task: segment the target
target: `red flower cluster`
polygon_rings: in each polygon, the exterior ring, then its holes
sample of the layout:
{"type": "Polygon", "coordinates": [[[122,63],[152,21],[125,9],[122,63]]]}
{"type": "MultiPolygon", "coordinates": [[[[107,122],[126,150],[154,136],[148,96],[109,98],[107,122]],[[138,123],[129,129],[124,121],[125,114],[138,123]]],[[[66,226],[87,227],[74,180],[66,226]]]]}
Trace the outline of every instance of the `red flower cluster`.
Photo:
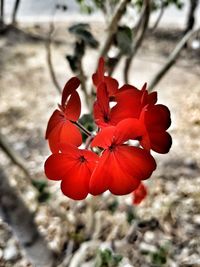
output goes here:
{"type": "Polygon", "coordinates": [[[118,82],[111,77],[105,76],[104,69],[104,61],[102,57],[99,61],[98,71],[93,75],[93,82],[96,87],[97,96],[94,106],[94,120],[97,126],[97,132],[88,137],[87,149],[82,149],[78,148],[82,142],[81,131],[84,128],[77,122],[79,118],[81,109],[81,104],[79,96],[76,90],[80,83],[78,79],[74,77],[68,81],[63,90],[62,98],[59,110],[55,110],[50,119],[47,128],[46,134],[52,154],[45,163],[45,172],[48,178],[52,180],[61,180],[61,189],[64,194],[69,197],[76,200],[84,199],[88,194],[97,195],[101,194],[107,190],[116,195],[124,195],[133,192],[134,196],[133,204],[139,204],[147,193],[142,181],[150,177],[152,173],[156,168],[156,163],[150,152],[152,150],[159,153],[167,153],[171,146],[171,136],[166,132],[171,123],[169,110],[166,106],[157,104],[157,93],[155,92],[149,94],[145,84],[141,90],[127,84],[119,88],[118,82]],[[133,146],[131,140],[136,140],[139,145],[133,146]]]}

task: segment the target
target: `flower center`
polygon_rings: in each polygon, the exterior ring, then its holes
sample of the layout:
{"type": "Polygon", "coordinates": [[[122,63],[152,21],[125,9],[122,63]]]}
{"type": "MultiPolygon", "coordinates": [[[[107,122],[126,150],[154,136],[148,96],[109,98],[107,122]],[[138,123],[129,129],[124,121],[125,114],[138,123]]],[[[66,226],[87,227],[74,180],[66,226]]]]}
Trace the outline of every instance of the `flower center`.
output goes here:
{"type": "Polygon", "coordinates": [[[108,115],[106,114],[104,114],[104,122],[106,122],[106,123],[110,121],[110,119],[108,115]]]}
{"type": "Polygon", "coordinates": [[[111,152],[115,151],[116,147],[116,145],[115,144],[111,144],[111,146],[109,146],[109,151],[111,152]]]}
{"type": "Polygon", "coordinates": [[[86,161],[85,157],[83,155],[79,157],[80,162],[82,163],[86,161]]]}

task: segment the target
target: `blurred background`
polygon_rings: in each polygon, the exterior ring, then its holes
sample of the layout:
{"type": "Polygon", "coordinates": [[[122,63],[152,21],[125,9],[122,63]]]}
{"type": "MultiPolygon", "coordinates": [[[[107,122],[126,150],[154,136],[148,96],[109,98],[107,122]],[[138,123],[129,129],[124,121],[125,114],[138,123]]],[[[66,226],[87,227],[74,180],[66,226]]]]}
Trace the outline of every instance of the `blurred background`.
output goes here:
{"type": "MultiPolygon", "coordinates": [[[[200,129],[200,5],[198,0],[120,0],[71,0],[42,0],[0,0],[0,166],[0,266],[13,266],[17,267],[32,266],[106,267],[191,266],[200,266],[200,141],[199,137],[200,129]],[[158,102],[168,106],[171,112],[172,124],[169,131],[173,139],[173,146],[167,155],[155,155],[158,165],[157,169],[146,183],[148,190],[148,197],[138,206],[133,206],[131,196],[116,197],[107,193],[99,197],[89,197],[83,201],[75,202],[62,195],[58,183],[50,182],[44,176],[43,165],[50,152],[45,137],[46,126],[50,116],[60,101],[60,93],[67,80],[73,76],[78,76],[81,81],[82,115],[91,114],[93,100],[91,75],[95,72],[100,55],[105,57],[107,68],[107,72],[117,79],[120,85],[128,82],[139,88],[147,81],[150,90],[158,90],[158,102]]],[[[89,115],[81,119],[86,127],[93,127],[89,115]]]]}

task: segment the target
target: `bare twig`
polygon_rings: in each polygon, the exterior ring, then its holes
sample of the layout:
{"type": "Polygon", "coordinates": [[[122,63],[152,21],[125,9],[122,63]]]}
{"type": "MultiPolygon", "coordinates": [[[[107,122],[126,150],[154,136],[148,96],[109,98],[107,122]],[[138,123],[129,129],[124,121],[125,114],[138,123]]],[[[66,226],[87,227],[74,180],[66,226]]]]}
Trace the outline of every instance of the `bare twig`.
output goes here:
{"type": "Polygon", "coordinates": [[[9,184],[7,175],[0,168],[0,213],[3,218],[9,225],[18,239],[20,244],[24,249],[28,258],[33,266],[42,267],[48,267],[55,266],[54,262],[54,256],[52,252],[48,247],[44,239],[39,232],[34,222],[34,218],[32,213],[28,209],[18,194],[15,188],[14,188],[9,184]]]}
{"type": "Polygon", "coordinates": [[[116,33],[118,25],[118,23],[123,15],[125,10],[126,6],[130,0],[121,0],[121,1],[116,9],[116,11],[113,16],[110,22],[108,29],[108,34],[106,39],[104,43],[104,45],[100,53],[100,57],[101,56],[105,57],[107,54],[112,44],[114,35],[116,33]]]}
{"type": "Polygon", "coordinates": [[[151,29],[152,34],[156,29],[157,28],[160,21],[163,16],[165,10],[164,1],[160,0],[161,3],[160,10],[159,14],[154,24],[151,29]]]}
{"type": "Polygon", "coordinates": [[[145,10],[143,20],[140,31],[137,35],[135,40],[133,44],[132,51],[129,56],[129,57],[126,58],[124,70],[124,79],[127,84],[128,82],[128,74],[132,61],[138,50],[138,49],[141,45],[144,38],[144,36],[148,27],[149,20],[150,14],[150,0],[145,0],[144,2],[145,6],[145,10]]]}
{"type": "Polygon", "coordinates": [[[91,111],[92,107],[91,102],[91,98],[90,94],[88,94],[86,83],[86,77],[83,67],[82,61],[83,59],[81,58],[78,63],[79,64],[78,71],[79,69],[78,78],[80,79],[81,83],[81,88],[84,94],[85,100],[86,103],[90,111],[91,111]]]}
{"type": "Polygon", "coordinates": [[[164,66],[163,66],[153,78],[149,85],[149,91],[152,91],[154,88],[171,67],[174,65],[177,59],[180,54],[180,53],[185,46],[185,45],[191,37],[194,34],[199,31],[200,31],[200,28],[197,28],[199,29],[188,31],[190,32],[186,33],[176,46],[174,50],[173,50],[164,66]]]}
{"type": "Polygon", "coordinates": [[[46,42],[46,46],[47,60],[48,65],[50,74],[52,79],[52,81],[59,93],[61,94],[62,90],[61,86],[59,84],[58,80],[57,80],[53,65],[52,60],[51,45],[52,41],[52,37],[54,30],[54,24],[52,21],[50,24],[49,37],[46,42]]]}
{"type": "Polygon", "coordinates": [[[3,136],[0,132],[0,146],[6,154],[11,160],[11,161],[21,169],[27,177],[31,178],[28,169],[26,168],[26,164],[24,160],[10,145],[5,136],[3,136]]]}
{"type": "MultiPolygon", "coordinates": [[[[141,27],[143,23],[146,7],[145,3],[144,3],[141,10],[140,15],[136,23],[132,29],[133,36],[134,36],[136,40],[138,38],[138,34],[139,30],[141,27]]],[[[115,61],[111,64],[113,65],[109,66],[109,70],[108,71],[109,75],[113,75],[112,74],[119,63],[124,54],[121,50],[120,50],[115,58],[115,61]]]]}
{"type": "Polygon", "coordinates": [[[190,5],[188,14],[187,19],[186,27],[184,33],[186,33],[192,29],[193,29],[195,22],[195,12],[198,6],[199,2],[199,0],[190,0],[190,5]]]}
{"type": "Polygon", "coordinates": [[[1,0],[0,3],[0,26],[4,25],[4,0],[1,0]]]}
{"type": "Polygon", "coordinates": [[[94,251],[94,255],[97,250],[100,244],[100,241],[96,240],[91,240],[86,242],[85,242],[81,244],[80,248],[74,253],[74,255],[71,260],[70,264],[67,266],[72,267],[78,267],[82,266],[82,264],[85,260],[87,256],[88,251],[94,251]]]}
{"type": "Polygon", "coordinates": [[[13,11],[12,16],[12,24],[16,24],[16,17],[19,6],[20,0],[16,0],[15,2],[13,11]]]}

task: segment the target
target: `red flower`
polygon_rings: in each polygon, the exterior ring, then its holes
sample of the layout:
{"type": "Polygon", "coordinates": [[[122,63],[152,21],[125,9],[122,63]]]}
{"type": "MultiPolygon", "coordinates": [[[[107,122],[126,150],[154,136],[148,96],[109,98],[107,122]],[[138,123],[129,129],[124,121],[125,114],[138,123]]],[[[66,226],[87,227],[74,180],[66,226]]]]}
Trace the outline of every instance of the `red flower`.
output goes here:
{"type": "Polygon", "coordinates": [[[168,153],[172,143],[172,141],[171,137],[167,131],[166,131],[169,127],[171,123],[170,117],[170,113],[167,107],[163,105],[150,105],[143,109],[141,113],[140,118],[141,123],[143,124],[146,129],[146,134],[143,134],[143,135],[140,141],[142,146],[146,149],[151,149],[158,153],[168,153]]]}
{"type": "Polygon", "coordinates": [[[70,143],[77,146],[81,145],[82,141],[82,137],[80,132],[78,128],[71,121],[77,121],[80,115],[81,109],[81,105],[80,98],[76,90],[80,84],[79,78],[73,77],[66,84],[63,90],[62,96],[61,105],[59,105],[60,110],[55,110],[49,120],[46,132],[46,139],[48,139],[50,148],[53,153],[59,152],[59,144],[65,142],[70,143]]]}
{"type": "Polygon", "coordinates": [[[105,76],[104,73],[104,67],[105,63],[103,58],[101,57],[99,60],[97,71],[92,77],[94,85],[97,87],[98,87],[100,83],[104,82],[106,85],[106,87],[107,93],[109,97],[113,96],[117,93],[118,89],[118,84],[117,80],[109,76],[105,76]]]}
{"type": "Polygon", "coordinates": [[[116,127],[112,126],[102,129],[92,141],[91,146],[95,146],[103,148],[104,150],[99,160],[99,162],[93,173],[91,177],[90,184],[90,193],[94,195],[100,194],[107,190],[116,195],[122,195],[130,193],[137,188],[141,181],[141,180],[149,178],[152,173],[156,168],[156,164],[154,158],[146,150],[136,147],[126,145],[125,142],[130,139],[135,139],[141,135],[141,130],[139,121],[135,119],[127,119],[120,122],[116,127]]]}
{"type": "Polygon", "coordinates": [[[168,108],[164,105],[156,104],[157,100],[157,93],[155,92],[148,94],[148,91],[146,89],[146,83],[140,91],[138,89],[129,85],[125,85],[119,89],[117,94],[115,95],[115,99],[118,103],[112,108],[111,112],[113,117],[120,121],[126,118],[135,118],[140,119],[141,123],[145,129],[145,136],[143,135],[140,141],[143,147],[148,150],[152,149],[158,153],[167,153],[171,146],[172,142],[171,137],[166,131],[171,124],[170,113],[168,108]]]}
{"type": "Polygon", "coordinates": [[[88,195],[89,191],[89,181],[92,173],[96,165],[98,160],[98,156],[94,153],[90,151],[76,148],[78,147],[67,144],[61,144],[60,148],[62,153],[57,153],[53,154],[46,160],[45,165],[45,172],[47,177],[52,180],[61,180],[61,189],[64,194],[70,198],[75,200],[79,200],[83,199],[88,195]]]}
{"type": "Polygon", "coordinates": [[[132,201],[133,205],[138,205],[146,198],[147,194],[147,189],[143,183],[141,182],[137,189],[132,192],[132,197],[133,197],[132,201]]]}
{"type": "Polygon", "coordinates": [[[97,91],[97,99],[94,104],[93,110],[94,114],[94,118],[95,122],[98,126],[98,127],[103,128],[108,126],[115,125],[121,120],[120,115],[121,114],[117,112],[113,113],[112,110],[113,110],[110,106],[109,101],[110,103],[108,92],[106,83],[102,82],[98,84],[97,91]]]}

